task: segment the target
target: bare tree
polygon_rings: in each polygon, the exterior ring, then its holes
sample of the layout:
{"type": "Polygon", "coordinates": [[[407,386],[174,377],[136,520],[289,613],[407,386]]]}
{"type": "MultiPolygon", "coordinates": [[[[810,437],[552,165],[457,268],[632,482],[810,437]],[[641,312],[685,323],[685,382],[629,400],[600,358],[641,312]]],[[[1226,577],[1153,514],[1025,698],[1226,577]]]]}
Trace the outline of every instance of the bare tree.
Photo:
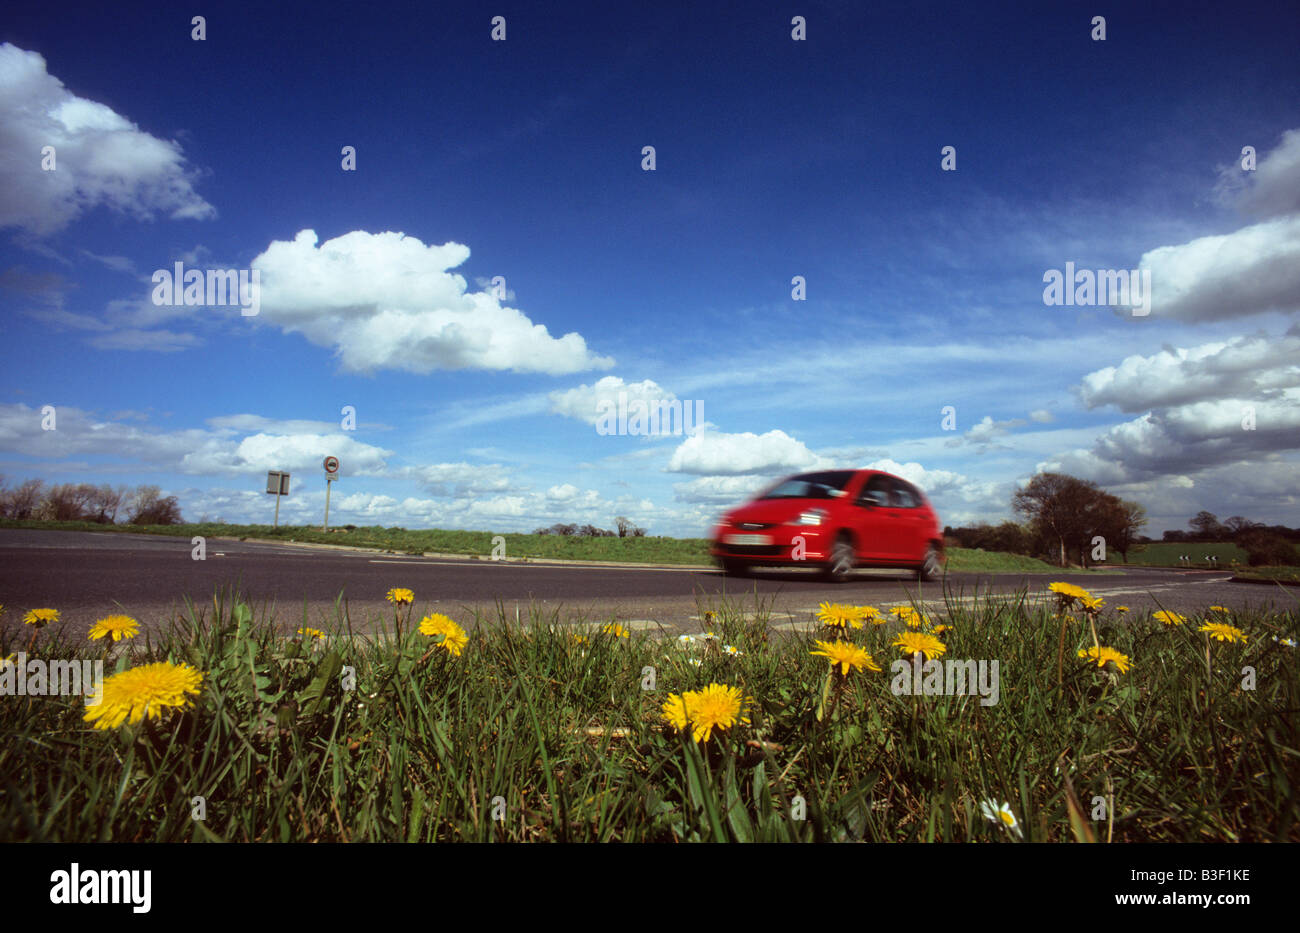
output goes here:
{"type": "Polygon", "coordinates": [[[116,489],[108,484],[104,484],[96,488],[88,504],[87,518],[92,521],[107,524],[114,524],[122,499],[126,487],[120,486],[116,489]]]}
{"type": "Polygon", "coordinates": [[[89,484],[75,484],[67,483],[50,486],[38,513],[42,519],[52,521],[79,521],[86,517],[90,502],[97,492],[95,487],[89,484]]]}
{"type": "Polygon", "coordinates": [[[1034,476],[1026,487],[1014,494],[1012,502],[1013,508],[1029,518],[1036,532],[1051,543],[1059,555],[1059,564],[1065,567],[1067,550],[1082,545],[1091,529],[1094,516],[1089,514],[1101,490],[1094,484],[1064,474],[1042,473],[1034,476]]]}
{"type": "Polygon", "coordinates": [[[1216,515],[1203,509],[1189,521],[1189,525],[1199,538],[1214,541],[1220,540],[1226,536],[1228,532],[1218,521],[1216,515]]]}
{"type": "Polygon", "coordinates": [[[0,509],[6,517],[20,520],[33,518],[35,513],[42,503],[43,481],[38,479],[29,479],[14,489],[6,491],[0,501],[0,509]]]}
{"type": "Polygon", "coordinates": [[[172,524],[180,524],[182,520],[179,504],[175,496],[163,497],[158,486],[143,485],[137,488],[128,513],[128,519],[131,524],[149,525],[172,524]]]}
{"type": "Polygon", "coordinates": [[[1097,513],[1096,533],[1104,537],[1108,547],[1120,553],[1124,562],[1127,563],[1127,554],[1133,549],[1138,533],[1147,521],[1145,508],[1136,502],[1121,500],[1108,493],[1101,493],[1102,498],[1097,513]]]}

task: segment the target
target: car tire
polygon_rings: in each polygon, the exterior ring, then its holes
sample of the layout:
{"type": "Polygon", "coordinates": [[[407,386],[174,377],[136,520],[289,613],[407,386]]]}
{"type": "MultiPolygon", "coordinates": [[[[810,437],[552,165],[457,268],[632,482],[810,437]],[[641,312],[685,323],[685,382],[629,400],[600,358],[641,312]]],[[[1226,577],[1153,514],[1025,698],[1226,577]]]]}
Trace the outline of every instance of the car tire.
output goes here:
{"type": "Polygon", "coordinates": [[[828,581],[840,583],[848,580],[854,567],[856,557],[851,539],[847,534],[841,534],[833,543],[830,559],[824,566],[823,574],[828,581]]]}
{"type": "Polygon", "coordinates": [[[934,545],[930,543],[921,564],[917,567],[916,574],[917,581],[935,581],[942,575],[942,565],[940,553],[934,545]]]}
{"type": "Polygon", "coordinates": [[[739,577],[744,577],[748,575],[750,565],[744,561],[732,559],[725,559],[721,561],[721,567],[724,574],[728,576],[739,577]]]}

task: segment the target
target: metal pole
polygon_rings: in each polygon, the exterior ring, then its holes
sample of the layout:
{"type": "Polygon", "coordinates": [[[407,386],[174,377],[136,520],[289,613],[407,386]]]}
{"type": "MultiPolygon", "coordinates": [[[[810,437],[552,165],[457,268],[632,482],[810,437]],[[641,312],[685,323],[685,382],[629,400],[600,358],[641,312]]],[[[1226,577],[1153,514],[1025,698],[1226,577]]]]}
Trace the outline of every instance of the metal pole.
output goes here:
{"type": "Polygon", "coordinates": [[[330,493],[332,486],[332,478],[327,476],[327,493],[325,507],[325,514],[323,532],[328,532],[328,518],[330,498],[330,493]]]}
{"type": "Polygon", "coordinates": [[[280,494],[277,490],[276,497],[275,518],[275,522],[274,527],[278,530],[278,515],[280,503],[280,494]]]}

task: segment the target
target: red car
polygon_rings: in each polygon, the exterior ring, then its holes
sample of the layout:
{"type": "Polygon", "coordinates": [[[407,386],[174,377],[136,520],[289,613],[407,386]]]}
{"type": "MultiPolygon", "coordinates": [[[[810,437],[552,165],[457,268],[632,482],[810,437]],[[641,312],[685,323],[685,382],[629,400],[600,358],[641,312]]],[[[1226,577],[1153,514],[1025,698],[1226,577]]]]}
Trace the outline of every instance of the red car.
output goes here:
{"type": "Polygon", "coordinates": [[[854,567],[898,567],[913,570],[921,581],[936,578],[941,571],[943,558],[942,526],[932,506],[917,488],[901,478],[884,472],[866,469],[821,471],[790,476],[764,491],[749,502],[726,513],[712,535],[711,553],[728,575],[744,575],[752,566],[820,566],[827,577],[838,582],[847,579],[854,567]]]}

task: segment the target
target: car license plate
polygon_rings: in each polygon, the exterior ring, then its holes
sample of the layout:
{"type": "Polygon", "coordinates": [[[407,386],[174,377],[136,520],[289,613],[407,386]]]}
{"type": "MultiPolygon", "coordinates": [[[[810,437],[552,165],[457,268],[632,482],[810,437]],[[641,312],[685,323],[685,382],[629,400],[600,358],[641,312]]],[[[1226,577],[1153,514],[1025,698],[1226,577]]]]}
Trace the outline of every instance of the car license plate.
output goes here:
{"type": "Polygon", "coordinates": [[[739,546],[760,546],[773,544],[771,535],[747,534],[730,534],[724,536],[724,543],[739,546]]]}

